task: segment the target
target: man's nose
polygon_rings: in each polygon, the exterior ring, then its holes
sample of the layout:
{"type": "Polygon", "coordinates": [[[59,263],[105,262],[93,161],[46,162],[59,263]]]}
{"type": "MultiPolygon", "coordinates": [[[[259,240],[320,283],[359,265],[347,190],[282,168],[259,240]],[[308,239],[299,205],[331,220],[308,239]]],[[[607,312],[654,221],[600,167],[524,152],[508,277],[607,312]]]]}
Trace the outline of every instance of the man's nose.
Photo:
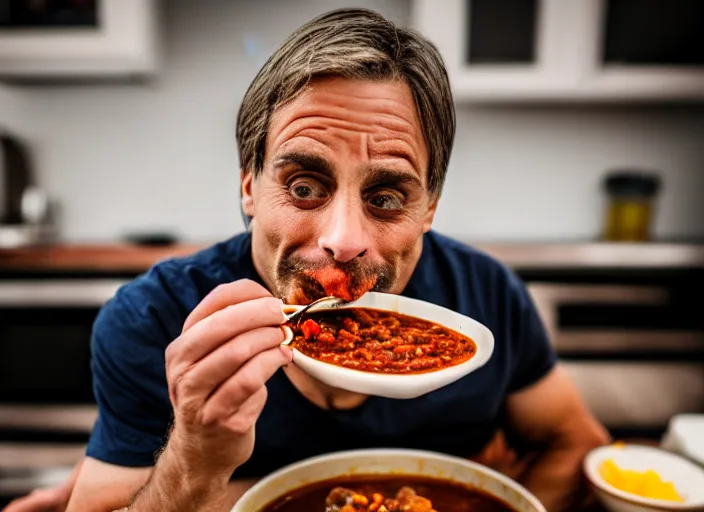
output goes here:
{"type": "Polygon", "coordinates": [[[360,206],[343,201],[338,201],[333,207],[327,225],[323,228],[323,232],[318,241],[318,245],[332,256],[336,261],[344,263],[364,255],[368,250],[370,243],[369,231],[365,229],[365,216],[360,206]]]}

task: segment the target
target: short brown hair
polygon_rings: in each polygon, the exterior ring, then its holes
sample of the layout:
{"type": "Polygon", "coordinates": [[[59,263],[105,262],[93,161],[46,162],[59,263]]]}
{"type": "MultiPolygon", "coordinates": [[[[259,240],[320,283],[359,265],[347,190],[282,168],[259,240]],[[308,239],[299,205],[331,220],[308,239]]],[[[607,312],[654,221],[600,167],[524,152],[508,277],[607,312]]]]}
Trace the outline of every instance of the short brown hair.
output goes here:
{"type": "Polygon", "coordinates": [[[311,79],[318,76],[331,75],[354,79],[386,80],[401,79],[407,82],[412,92],[429,154],[428,187],[431,193],[439,195],[444,182],[455,133],[455,113],[449,80],[440,54],[431,43],[414,31],[400,28],[377,13],[366,9],[339,9],[324,14],[303,25],[290,35],[267,61],[251,83],[242,102],[237,119],[237,139],[241,168],[256,175],[262,172],[265,153],[265,144],[271,116],[275,109],[293,100],[311,79]]]}

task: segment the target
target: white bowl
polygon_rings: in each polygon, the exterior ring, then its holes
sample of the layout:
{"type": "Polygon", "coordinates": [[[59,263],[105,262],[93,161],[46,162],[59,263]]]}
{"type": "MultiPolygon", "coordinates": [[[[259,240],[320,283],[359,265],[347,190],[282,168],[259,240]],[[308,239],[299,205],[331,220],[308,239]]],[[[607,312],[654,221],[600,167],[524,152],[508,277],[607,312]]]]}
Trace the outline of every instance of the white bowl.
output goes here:
{"type": "Polygon", "coordinates": [[[672,452],[678,453],[704,467],[704,414],[699,414],[689,413],[687,414],[679,414],[672,417],[668,423],[668,427],[664,435],[661,443],[661,447],[672,452]]]}
{"type": "Polygon", "coordinates": [[[285,467],[273,473],[261,480],[246,492],[235,505],[231,512],[257,512],[273,501],[302,486],[316,482],[342,476],[372,474],[416,475],[434,477],[456,481],[477,489],[502,501],[517,512],[545,512],[544,508],[537,498],[519,484],[505,476],[482,465],[464,459],[426,451],[398,449],[369,449],[339,452],[311,458],[285,467]]]}
{"type": "MultiPolygon", "coordinates": [[[[437,323],[472,338],[476,345],[476,353],[468,361],[435,371],[410,374],[380,374],[352,369],[316,360],[293,348],[293,362],[311,376],[324,383],[334,387],[363,394],[398,399],[410,399],[429,393],[456,381],[483,366],[489,359],[494,349],[494,337],[489,329],[477,321],[446,308],[426,302],[397,295],[369,292],[356,301],[334,309],[353,308],[369,308],[400,313],[437,323]]],[[[288,337],[293,335],[290,329],[286,327],[288,337]]],[[[315,308],[316,312],[326,310],[323,308],[315,308]]]]}
{"type": "Polygon", "coordinates": [[[609,511],[616,512],[684,511],[704,510],[704,470],[686,459],[670,452],[654,447],[635,445],[618,445],[614,444],[597,448],[591,451],[584,460],[584,471],[593,488],[598,499],[609,511]],[[608,484],[600,475],[599,468],[602,462],[611,458],[620,468],[641,471],[649,469],[656,471],[663,480],[673,482],[679,494],[683,496],[684,502],[651,499],[625,492],[608,484]]]}

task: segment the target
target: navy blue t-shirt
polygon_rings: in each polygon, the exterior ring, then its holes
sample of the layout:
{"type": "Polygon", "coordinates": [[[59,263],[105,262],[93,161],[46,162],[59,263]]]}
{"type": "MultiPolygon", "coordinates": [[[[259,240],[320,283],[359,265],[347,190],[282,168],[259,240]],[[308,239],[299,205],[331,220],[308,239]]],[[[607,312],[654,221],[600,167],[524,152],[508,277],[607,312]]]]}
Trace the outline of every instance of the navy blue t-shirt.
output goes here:
{"type": "MultiPolygon", "coordinates": [[[[355,448],[392,447],[427,449],[468,458],[479,453],[500,426],[506,396],[536,382],[552,368],[557,358],[524,285],[508,268],[485,254],[432,231],[424,236],[422,255],[403,295],[441,305],[478,320],[494,332],[495,350],[487,365],[452,384],[417,399],[400,400],[372,397],[353,410],[324,410],[307,401],[280,369],[267,384],[268,400],[256,425],[256,443],[251,459],[235,471],[233,478],[259,478],[283,466],[314,455],[355,448]]],[[[126,285],[101,309],[94,326],[92,346],[92,368],[99,415],[87,448],[87,455],[110,464],[133,467],[152,466],[170,428],[172,413],[165,374],[165,347],[178,337],[188,313],[217,285],[245,278],[261,282],[251,259],[251,235],[246,232],[191,256],[158,263],[144,275],[126,285]]]]}

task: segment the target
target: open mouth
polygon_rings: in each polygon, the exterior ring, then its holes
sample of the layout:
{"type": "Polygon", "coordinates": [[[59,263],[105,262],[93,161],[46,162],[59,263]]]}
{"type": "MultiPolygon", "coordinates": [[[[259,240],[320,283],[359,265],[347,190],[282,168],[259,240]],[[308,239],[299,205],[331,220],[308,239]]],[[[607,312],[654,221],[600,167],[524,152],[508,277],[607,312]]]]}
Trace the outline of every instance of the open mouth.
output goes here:
{"type": "Polygon", "coordinates": [[[304,274],[316,282],[324,291],[325,295],[338,297],[348,301],[352,301],[357,299],[367,292],[373,289],[378,279],[376,275],[366,275],[356,278],[340,269],[335,267],[323,267],[325,268],[304,270],[304,274]]]}

